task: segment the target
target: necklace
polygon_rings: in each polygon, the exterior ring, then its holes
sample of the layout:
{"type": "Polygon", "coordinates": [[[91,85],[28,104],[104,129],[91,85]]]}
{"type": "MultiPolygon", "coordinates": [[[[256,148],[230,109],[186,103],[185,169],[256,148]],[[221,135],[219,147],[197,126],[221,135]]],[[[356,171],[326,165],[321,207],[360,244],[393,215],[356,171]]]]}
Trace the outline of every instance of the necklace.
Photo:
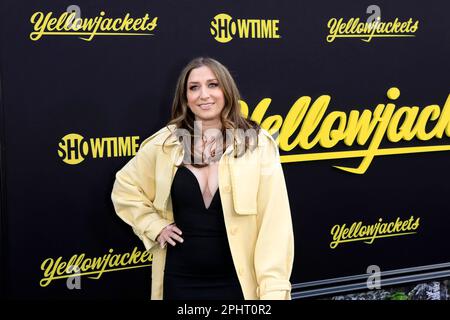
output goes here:
{"type": "Polygon", "coordinates": [[[202,138],[202,151],[204,162],[207,163],[217,161],[216,157],[216,153],[217,143],[219,137],[221,138],[221,136],[216,136],[207,137],[203,135],[202,138]]]}

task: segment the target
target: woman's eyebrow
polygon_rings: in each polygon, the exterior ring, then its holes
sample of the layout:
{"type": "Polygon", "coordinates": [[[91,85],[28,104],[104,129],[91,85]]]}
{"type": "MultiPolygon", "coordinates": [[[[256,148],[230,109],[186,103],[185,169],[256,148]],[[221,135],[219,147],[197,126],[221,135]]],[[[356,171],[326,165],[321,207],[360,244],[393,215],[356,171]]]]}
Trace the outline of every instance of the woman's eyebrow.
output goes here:
{"type": "MultiPolygon", "coordinates": [[[[217,79],[213,78],[215,79],[210,79],[206,80],[206,82],[217,81],[217,79]]],[[[194,81],[190,81],[189,84],[197,84],[200,82],[194,81]]]]}

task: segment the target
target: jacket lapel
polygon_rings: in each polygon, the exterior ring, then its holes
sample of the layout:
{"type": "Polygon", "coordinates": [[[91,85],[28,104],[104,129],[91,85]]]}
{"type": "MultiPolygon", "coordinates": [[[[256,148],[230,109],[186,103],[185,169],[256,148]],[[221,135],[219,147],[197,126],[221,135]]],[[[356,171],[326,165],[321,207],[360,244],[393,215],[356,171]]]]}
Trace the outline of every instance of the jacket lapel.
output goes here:
{"type": "MultiPolygon", "coordinates": [[[[220,162],[224,162],[227,168],[231,178],[233,203],[236,213],[243,215],[257,214],[257,193],[259,181],[259,163],[256,156],[256,150],[237,158],[233,156],[233,145],[230,145],[221,157],[220,162]]],[[[174,216],[167,216],[170,211],[170,215],[172,215],[172,206],[169,202],[171,186],[178,166],[182,162],[184,155],[183,147],[174,134],[168,136],[163,134],[155,143],[162,146],[164,142],[164,148],[157,158],[156,163],[156,188],[154,205],[162,214],[165,219],[173,219],[174,216]]],[[[171,132],[174,132],[175,126],[172,125],[168,127],[171,132]]],[[[222,179],[219,178],[219,184],[222,179]]]]}

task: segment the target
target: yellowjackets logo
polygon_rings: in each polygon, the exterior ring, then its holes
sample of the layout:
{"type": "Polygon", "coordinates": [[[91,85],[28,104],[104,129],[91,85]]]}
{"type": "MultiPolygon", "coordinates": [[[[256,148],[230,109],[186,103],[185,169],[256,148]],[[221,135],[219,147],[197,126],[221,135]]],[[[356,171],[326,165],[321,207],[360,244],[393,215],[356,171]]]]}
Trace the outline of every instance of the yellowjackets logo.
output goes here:
{"type": "Polygon", "coordinates": [[[64,261],[63,257],[45,259],[41,264],[41,269],[44,275],[40,281],[40,287],[46,287],[55,280],[66,279],[85,276],[91,279],[98,279],[106,272],[110,272],[126,270],[151,266],[153,255],[147,251],[140,251],[136,246],[131,253],[115,253],[113,249],[109,249],[107,254],[97,257],[87,257],[85,253],[77,254],[72,255],[68,260],[64,261]]]}
{"type": "Polygon", "coordinates": [[[218,14],[211,20],[210,31],[215,40],[221,43],[226,43],[231,41],[235,37],[246,39],[248,38],[259,39],[277,39],[282,37],[279,34],[279,20],[253,19],[237,19],[234,21],[232,17],[225,13],[218,14]]]}
{"type": "Polygon", "coordinates": [[[348,19],[340,18],[330,18],[327,25],[329,32],[326,38],[327,42],[331,43],[337,38],[359,38],[365,42],[369,42],[374,38],[414,37],[420,22],[411,18],[403,21],[399,18],[396,18],[392,21],[388,20],[384,21],[381,17],[381,8],[376,5],[370,5],[366,12],[371,14],[366,21],[357,17],[352,17],[348,19]]]}
{"type": "Polygon", "coordinates": [[[400,98],[400,89],[393,87],[387,91],[387,97],[392,101],[377,104],[374,108],[367,108],[363,110],[337,111],[326,112],[332,99],[330,95],[322,95],[314,100],[309,96],[302,96],[296,100],[285,117],[278,114],[265,116],[272,99],[265,98],[259,102],[250,115],[248,105],[241,100],[241,111],[243,115],[258,123],[272,135],[277,135],[276,140],[281,150],[294,153],[280,156],[281,163],[356,158],[362,158],[361,162],[356,168],[336,165],[334,167],[344,171],[356,174],[364,174],[376,156],[381,156],[446,151],[450,151],[450,142],[445,139],[450,137],[450,94],[444,101],[442,109],[438,104],[431,104],[424,107],[402,105],[398,107],[392,102],[400,98]],[[441,140],[437,143],[420,146],[403,146],[388,148],[379,148],[383,141],[388,141],[394,143],[409,142],[413,140],[420,141],[441,140]],[[333,148],[342,146],[346,147],[361,146],[359,149],[334,151],[333,148]],[[304,152],[317,147],[324,149],[331,149],[321,152],[304,152]]]}
{"type": "Polygon", "coordinates": [[[110,18],[106,16],[106,11],[101,11],[97,17],[84,18],[80,17],[79,12],[64,12],[58,16],[51,12],[46,13],[42,12],[36,12],[31,16],[30,21],[33,26],[34,31],[29,34],[32,41],[38,41],[44,36],[78,36],[81,40],[90,41],[96,36],[150,36],[154,34],[149,32],[154,31],[157,26],[158,17],[151,17],[146,13],[143,17],[137,18],[132,18],[128,12],[123,17],[117,18],[110,18]]]}
{"type": "Polygon", "coordinates": [[[64,136],[58,144],[58,155],[66,164],[75,165],[81,163],[87,157],[98,158],[113,157],[134,156],[138,150],[139,144],[138,145],[139,136],[117,137],[109,137],[85,139],[82,135],[75,133],[71,133],[64,136]]]}
{"type": "Polygon", "coordinates": [[[403,220],[399,217],[394,221],[388,222],[384,222],[382,218],[378,218],[378,222],[366,226],[362,221],[354,222],[350,227],[346,224],[338,225],[334,225],[331,230],[332,241],[330,243],[330,248],[335,249],[339,244],[358,241],[362,241],[367,244],[372,244],[376,239],[381,238],[403,236],[416,234],[420,224],[420,217],[411,216],[408,220],[403,220]]]}

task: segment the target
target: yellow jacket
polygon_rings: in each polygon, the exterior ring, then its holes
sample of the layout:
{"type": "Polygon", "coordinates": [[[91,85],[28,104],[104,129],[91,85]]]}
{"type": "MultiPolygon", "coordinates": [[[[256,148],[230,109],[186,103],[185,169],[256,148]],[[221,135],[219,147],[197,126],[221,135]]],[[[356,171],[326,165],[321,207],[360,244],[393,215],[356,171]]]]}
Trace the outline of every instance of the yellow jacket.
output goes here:
{"type": "MultiPolygon", "coordinates": [[[[228,239],[234,264],[245,299],[290,299],[291,286],[289,281],[292,269],[294,250],[294,240],[289,201],[282,168],[276,143],[267,131],[260,129],[257,148],[238,158],[233,157],[233,145],[229,146],[219,161],[219,187],[228,239]]],[[[184,155],[182,144],[171,133],[175,128],[175,124],[163,128],[142,142],[136,155],[117,173],[112,193],[112,199],[117,215],[126,222],[143,242],[147,250],[151,249],[153,254],[152,277],[152,299],[162,299],[166,249],[161,249],[155,238],[166,225],[173,223],[173,216],[170,192],[172,180],[184,155]],[[165,144],[163,153],[162,144],[170,135],[165,144]]]]}

